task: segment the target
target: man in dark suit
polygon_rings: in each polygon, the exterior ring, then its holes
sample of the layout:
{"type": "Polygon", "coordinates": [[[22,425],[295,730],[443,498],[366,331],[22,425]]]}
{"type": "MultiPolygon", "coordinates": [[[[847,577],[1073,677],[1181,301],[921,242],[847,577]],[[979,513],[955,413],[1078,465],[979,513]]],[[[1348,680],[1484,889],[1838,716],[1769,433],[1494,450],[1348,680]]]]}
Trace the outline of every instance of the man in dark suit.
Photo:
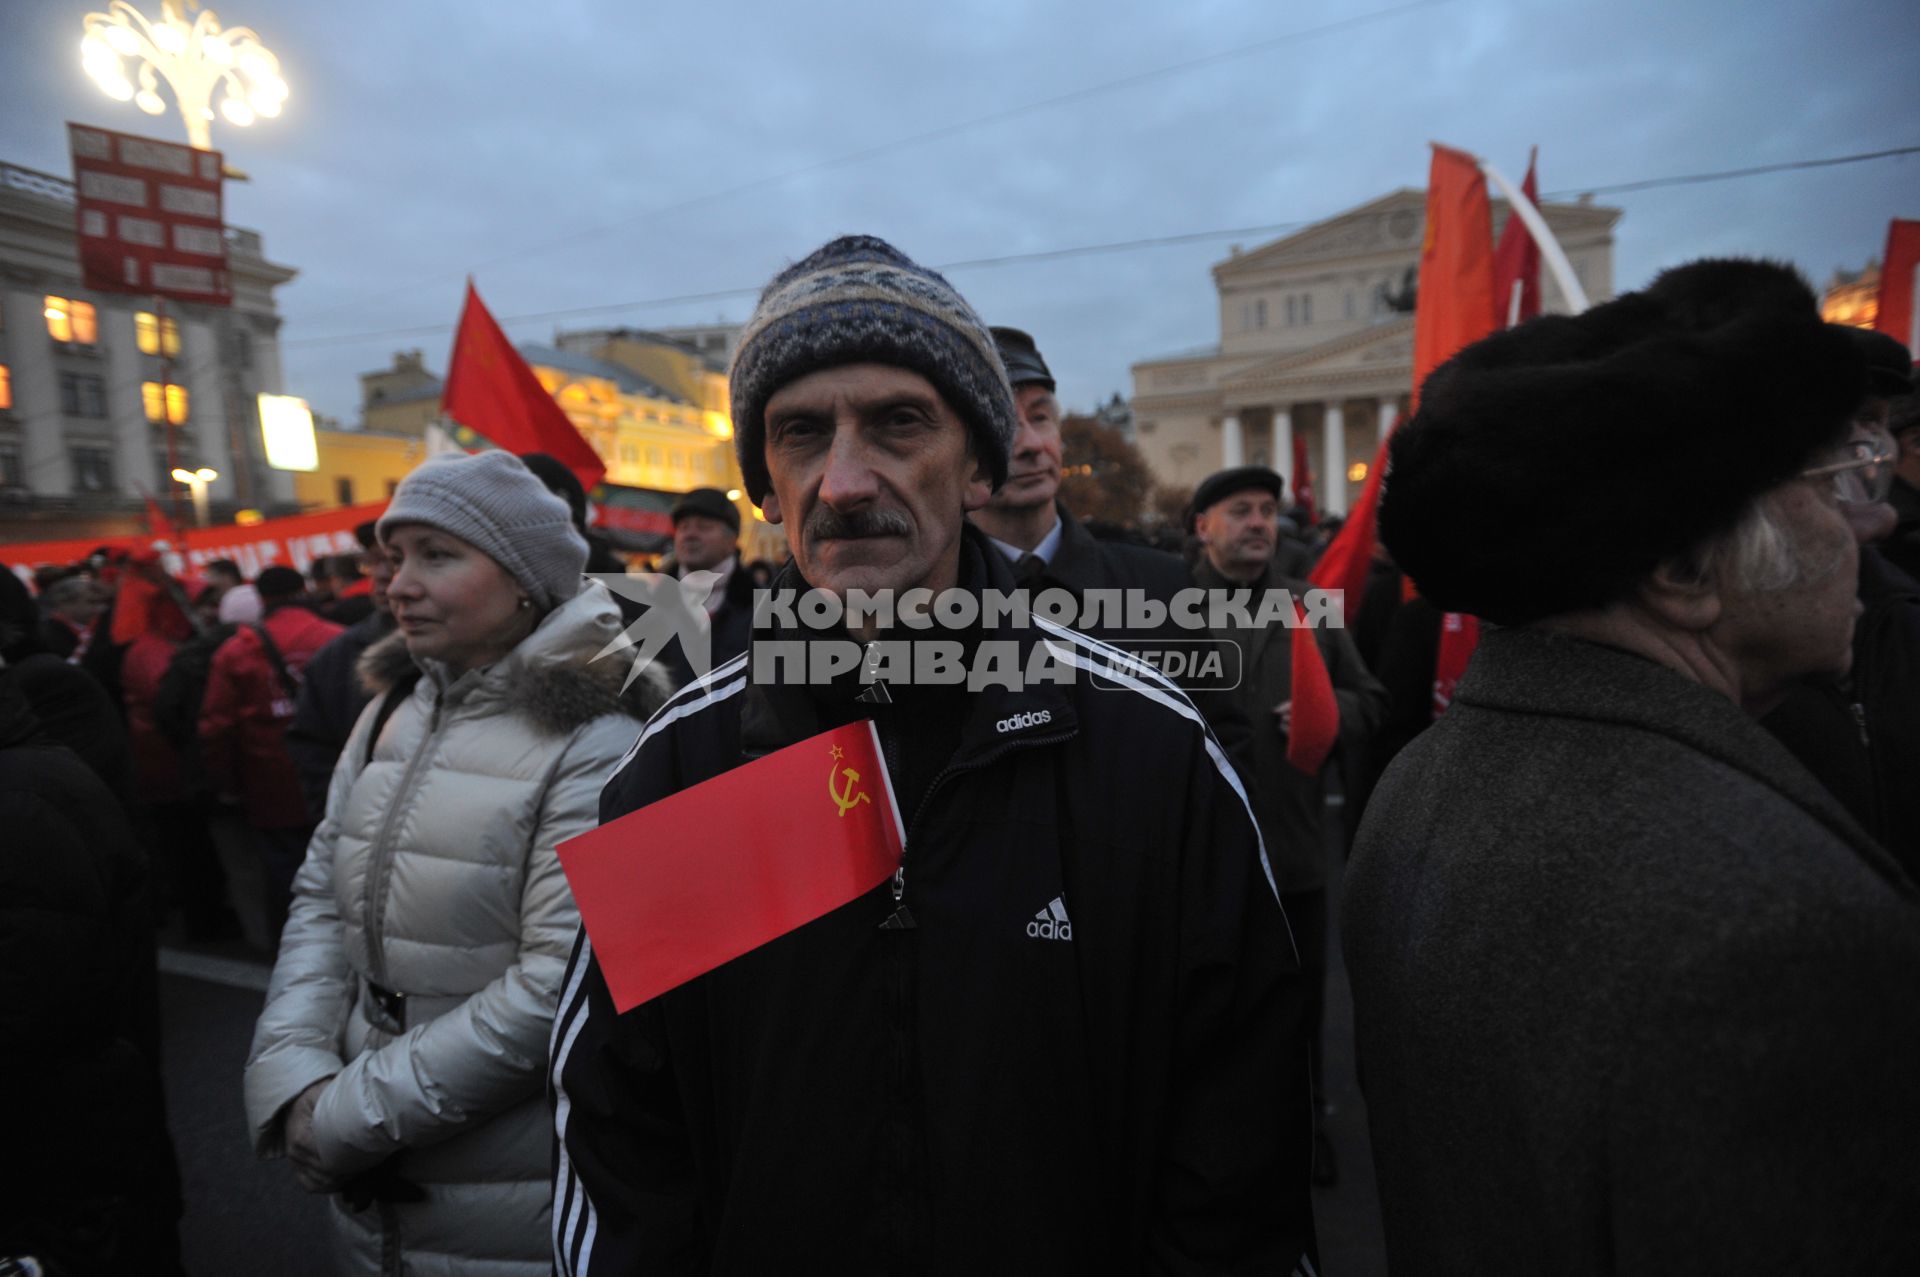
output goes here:
{"type": "Polygon", "coordinates": [[[1180,631],[1170,620],[1158,626],[1130,628],[1084,610],[1091,591],[1136,592],[1162,605],[1193,585],[1179,557],[1149,547],[1097,540],[1059,500],[1063,452],[1060,406],[1055,396],[1056,383],[1032,336],[1016,328],[996,327],[990,329],[1014,390],[1018,422],[1005,485],[971,519],[1012,566],[1016,581],[1033,596],[1049,588],[1066,589],[1083,608],[1075,627],[1152,661],[1178,651],[1188,664],[1165,672],[1185,689],[1237,766],[1245,773],[1251,729],[1235,699],[1222,690],[1223,681],[1182,671],[1197,663],[1214,641],[1209,631],[1180,631]]]}

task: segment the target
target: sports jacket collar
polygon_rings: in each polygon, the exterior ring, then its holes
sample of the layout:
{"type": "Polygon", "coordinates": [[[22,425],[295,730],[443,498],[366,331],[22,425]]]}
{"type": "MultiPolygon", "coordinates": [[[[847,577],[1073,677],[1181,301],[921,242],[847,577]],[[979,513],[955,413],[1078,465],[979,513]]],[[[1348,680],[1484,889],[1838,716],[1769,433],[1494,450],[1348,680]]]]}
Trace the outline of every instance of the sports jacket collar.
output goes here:
{"type": "MultiPolygon", "coordinates": [[[[756,758],[830,728],[869,716],[868,706],[853,700],[862,687],[850,677],[828,688],[752,682],[753,659],[750,646],[747,684],[740,703],[742,752],[747,759],[756,758]]],[[[1042,682],[1016,689],[993,683],[971,693],[969,713],[951,767],[969,767],[1008,746],[1071,735],[1079,727],[1071,699],[1063,685],[1042,682]]],[[[1017,588],[1010,567],[978,530],[968,523],[963,529],[959,587],[977,593],[989,588],[1006,594],[1017,588]]],[[[977,634],[978,642],[1012,642],[1022,674],[1034,665],[1035,651],[1047,637],[1032,623],[1019,627],[1009,621],[977,634]]],[[[802,637],[771,618],[767,627],[755,630],[753,642],[802,637]]],[[[774,590],[809,588],[791,562],[774,581],[774,590]]],[[[851,641],[843,629],[808,637],[851,641]]],[[[911,687],[901,691],[910,698],[911,687]]]]}

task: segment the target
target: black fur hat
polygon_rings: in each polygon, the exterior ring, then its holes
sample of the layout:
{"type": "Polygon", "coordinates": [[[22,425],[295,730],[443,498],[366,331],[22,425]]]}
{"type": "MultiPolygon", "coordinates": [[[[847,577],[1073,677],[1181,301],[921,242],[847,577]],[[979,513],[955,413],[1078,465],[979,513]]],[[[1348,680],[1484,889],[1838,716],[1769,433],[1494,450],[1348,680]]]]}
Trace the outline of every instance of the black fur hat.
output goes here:
{"type": "Polygon", "coordinates": [[[1417,414],[1392,440],[1379,517],[1381,540],[1434,605],[1510,625],[1611,603],[1663,562],[1733,525],[1752,498],[1796,474],[1820,448],[1839,442],[1864,393],[1867,372],[1855,344],[1821,320],[1812,292],[1791,268],[1757,260],[1701,261],[1663,273],[1651,286],[1572,317],[1545,316],[1467,347],[1426,379],[1417,414]]]}

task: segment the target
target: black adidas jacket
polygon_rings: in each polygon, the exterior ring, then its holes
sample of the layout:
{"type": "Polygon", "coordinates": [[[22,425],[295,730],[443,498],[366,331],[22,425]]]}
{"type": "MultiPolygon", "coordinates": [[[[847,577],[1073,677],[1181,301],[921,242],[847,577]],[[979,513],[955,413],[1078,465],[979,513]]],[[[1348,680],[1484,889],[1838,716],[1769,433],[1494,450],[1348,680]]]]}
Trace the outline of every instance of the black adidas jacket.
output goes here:
{"type": "MultiPolygon", "coordinates": [[[[925,797],[910,801],[902,899],[916,925],[882,930],[897,908],[889,885],[620,1017],[584,938],[575,949],[554,1031],[556,1265],[561,1274],[828,1272],[854,1273],[1313,1272],[1314,1242],[1308,1190],[1310,1121],[1299,967],[1238,782],[1189,702],[1160,677],[1095,681],[1080,669],[1075,683],[963,695],[949,762],[900,786],[925,797]]],[[[870,714],[911,777],[921,718],[911,690],[883,708],[852,702],[847,690],[755,686],[748,678],[747,654],[677,694],[653,719],[602,797],[607,820],[806,736],[870,714]]],[[[969,531],[962,580],[1011,587],[1005,564],[969,531]]],[[[1046,636],[1076,664],[1091,658],[1092,642],[1060,630],[1046,636]]],[[[1041,634],[1009,634],[1028,652],[1041,634]]]]}

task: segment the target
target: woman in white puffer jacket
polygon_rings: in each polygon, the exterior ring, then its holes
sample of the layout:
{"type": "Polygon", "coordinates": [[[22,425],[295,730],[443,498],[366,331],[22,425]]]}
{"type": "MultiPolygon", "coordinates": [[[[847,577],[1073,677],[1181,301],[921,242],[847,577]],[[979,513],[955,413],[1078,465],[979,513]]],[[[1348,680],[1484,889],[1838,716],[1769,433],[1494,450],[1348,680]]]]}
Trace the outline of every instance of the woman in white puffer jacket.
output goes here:
{"type": "Polygon", "coordinates": [[[551,1152],[542,1071],[557,990],[579,920],[553,848],[597,823],[598,790],[665,691],[657,677],[641,679],[623,699],[628,657],[595,658],[623,627],[606,589],[581,577],[587,551],[563,503],[506,452],[425,464],[402,482],[378,529],[396,572],[388,594],[400,632],[365,655],[361,670],[379,693],[358,721],[332,779],[325,818],[311,841],[244,1076],[250,1131],[260,1156],[287,1155],[305,1187],[331,1195],[338,1270],[355,1273],[546,1273],[550,1266],[548,1158],[551,1152]]]}

